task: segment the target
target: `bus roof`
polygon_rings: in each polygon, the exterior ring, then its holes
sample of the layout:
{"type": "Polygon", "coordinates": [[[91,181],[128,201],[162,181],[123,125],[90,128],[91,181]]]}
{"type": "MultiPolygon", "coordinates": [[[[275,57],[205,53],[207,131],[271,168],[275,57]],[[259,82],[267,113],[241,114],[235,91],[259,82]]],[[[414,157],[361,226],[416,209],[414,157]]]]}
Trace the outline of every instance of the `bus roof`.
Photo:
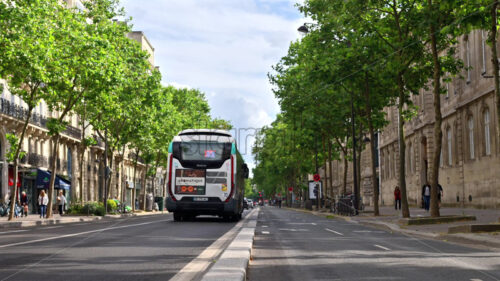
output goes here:
{"type": "Polygon", "coordinates": [[[181,131],[178,135],[180,136],[189,135],[210,135],[221,136],[232,137],[231,133],[229,131],[216,129],[189,129],[181,131]]]}

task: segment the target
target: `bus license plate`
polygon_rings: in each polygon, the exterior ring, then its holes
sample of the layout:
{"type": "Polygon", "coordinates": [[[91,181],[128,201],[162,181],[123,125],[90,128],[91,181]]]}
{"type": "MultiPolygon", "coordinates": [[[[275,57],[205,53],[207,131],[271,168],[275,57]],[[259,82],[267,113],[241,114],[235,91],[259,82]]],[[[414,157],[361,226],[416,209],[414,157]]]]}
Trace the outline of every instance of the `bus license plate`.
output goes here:
{"type": "Polygon", "coordinates": [[[201,201],[205,202],[208,201],[208,198],[202,197],[195,197],[194,196],[193,201],[201,201]]]}

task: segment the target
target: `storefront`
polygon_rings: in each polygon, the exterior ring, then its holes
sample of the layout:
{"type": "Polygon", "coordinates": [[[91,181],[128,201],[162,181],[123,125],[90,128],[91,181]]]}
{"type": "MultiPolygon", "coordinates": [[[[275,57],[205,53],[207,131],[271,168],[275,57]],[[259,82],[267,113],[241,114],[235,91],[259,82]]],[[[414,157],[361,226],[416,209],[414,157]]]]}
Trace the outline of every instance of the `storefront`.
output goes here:
{"type": "MultiPolygon", "coordinates": [[[[54,193],[52,198],[56,198],[59,191],[62,190],[64,194],[67,199],[68,206],[71,197],[70,192],[71,182],[65,179],[58,175],[56,175],[54,186],[54,193]]],[[[49,171],[45,171],[40,169],[37,170],[36,182],[35,187],[36,185],[36,199],[38,198],[38,194],[42,189],[48,192],[51,174],[49,171]]],[[[35,199],[36,209],[38,209],[37,203],[35,199]]],[[[54,207],[56,207],[55,205],[54,203],[54,207]]]]}

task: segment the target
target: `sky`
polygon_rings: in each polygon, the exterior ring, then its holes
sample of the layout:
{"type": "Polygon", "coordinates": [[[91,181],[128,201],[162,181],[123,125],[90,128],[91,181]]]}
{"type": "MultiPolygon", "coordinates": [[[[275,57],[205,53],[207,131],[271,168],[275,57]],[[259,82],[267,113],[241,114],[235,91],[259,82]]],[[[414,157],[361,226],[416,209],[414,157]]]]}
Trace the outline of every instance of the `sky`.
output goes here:
{"type": "Polygon", "coordinates": [[[212,116],[229,120],[235,128],[233,134],[237,133],[238,147],[250,168],[254,167],[251,148],[256,130],[271,123],[279,112],[279,105],[272,92],[272,87],[266,75],[272,71],[271,67],[287,54],[289,44],[300,37],[297,28],[304,23],[304,19],[295,6],[296,2],[302,0],[124,0],[122,4],[128,16],[132,17],[133,31],[143,31],[155,50],[155,65],[160,67],[164,84],[198,89],[205,93],[210,106],[212,116]]]}

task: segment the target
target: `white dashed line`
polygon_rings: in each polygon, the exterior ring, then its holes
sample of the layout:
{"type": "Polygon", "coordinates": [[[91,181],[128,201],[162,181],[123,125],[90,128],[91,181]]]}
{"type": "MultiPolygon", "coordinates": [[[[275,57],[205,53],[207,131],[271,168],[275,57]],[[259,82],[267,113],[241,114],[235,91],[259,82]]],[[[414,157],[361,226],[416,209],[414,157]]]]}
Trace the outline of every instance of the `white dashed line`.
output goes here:
{"type": "Polygon", "coordinates": [[[390,251],[390,249],[376,244],[374,246],[382,249],[388,251],[390,251]]]}
{"type": "Polygon", "coordinates": [[[339,232],[326,228],[325,229],[325,230],[336,234],[339,235],[343,236],[343,234],[339,232]]]}
{"type": "Polygon", "coordinates": [[[267,228],[268,226],[267,225],[263,225],[262,227],[267,228]]]}
{"type": "Polygon", "coordinates": [[[12,230],[14,231],[10,231],[0,232],[0,234],[17,233],[20,232],[25,232],[29,230],[12,230]]]}
{"type": "Polygon", "coordinates": [[[271,233],[268,231],[262,231],[262,234],[266,234],[267,235],[271,233]]]}

